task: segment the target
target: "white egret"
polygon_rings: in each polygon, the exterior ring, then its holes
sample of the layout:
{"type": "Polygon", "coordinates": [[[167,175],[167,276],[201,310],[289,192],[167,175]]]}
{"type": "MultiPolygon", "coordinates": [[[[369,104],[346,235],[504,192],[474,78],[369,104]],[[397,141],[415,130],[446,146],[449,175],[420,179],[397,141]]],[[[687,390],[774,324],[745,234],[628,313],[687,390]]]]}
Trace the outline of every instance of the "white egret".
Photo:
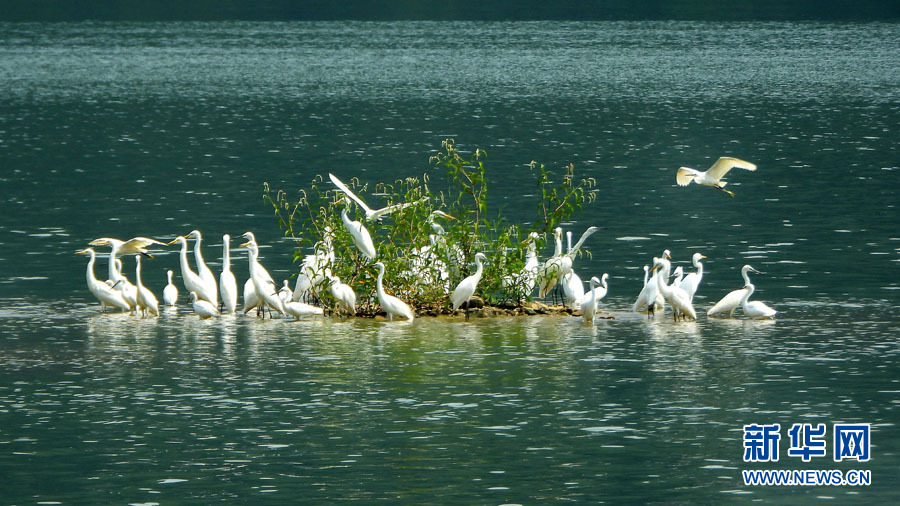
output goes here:
{"type": "Polygon", "coordinates": [[[258,245],[252,232],[247,232],[242,236],[249,240],[240,246],[248,249],[249,269],[251,278],[256,296],[260,299],[261,304],[277,311],[283,316],[285,313],[283,302],[277,293],[275,283],[271,276],[258,260],[258,245]]]}
{"type": "Polygon", "coordinates": [[[696,272],[687,274],[678,285],[681,288],[687,293],[692,301],[700,284],[701,283],[704,271],[704,267],[700,260],[707,258],[707,257],[698,252],[692,255],[692,264],[697,269],[696,272]]]}
{"type": "Polygon", "coordinates": [[[671,286],[667,284],[670,273],[671,265],[665,254],[663,258],[659,258],[653,268],[661,268],[662,272],[656,277],[659,292],[663,295],[672,307],[676,321],[679,313],[696,321],[696,313],[689,298],[684,290],[676,286],[671,286]]]}
{"type": "Polygon", "coordinates": [[[229,313],[235,313],[237,305],[237,284],[236,279],[230,267],[230,234],[223,234],[223,253],[222,270],[219,277],[219,288],[224,312],[229,313]]]}
{"type": "Polygon", "coordinates": [[[341,212],[342,221],[347,231],[349,232],[354,243],[364,256],[371,260],[375,260],[376,254],[374,244],[368,231],[361,222],[352,220],[348,217],[346,207],[341,212]]]}
{"type": "Polygon", "coordinates": [[[741,270],[741,275],[744,282],[744,287],[730,292],[717,302],[714,306],[707,310],[707,316],[723,316],[732,317],[737,307],[741,306],[744,296],[747,291],[747,286],[751,284],[749,277],[750,272],[761,274],[761,272],[748,265],[744,265],[741,270]]]}
{"type": "Polygon", "coordinates": [[[486,260],[486,256],[480,252],[475,255],[474,260],[476,264],[476,272],[462,280],[453,291],[450,298],[454,312],[464,303],[466,304],[466,319],[468,319],[469,307],[469,301],[475,291],[483,273],[483,264],[482,262],[486,260]]]}
{"type": "Polygon", "coordinates": [[[383,288],[382,282],[385,268],[381,262],[377,262],[373,265],[379,270],[376,280],[376,292],[379,303],[386,313],[389,321],[392,321],[393,316],[404,317],[410,321],[414,321],[414,314],[411,308],[404,302],[398,298],[386,293],[383,288]]]}
{"type": "Polygon", "coordinates": [[[292,301],[288,300],[284,305],[285,312],[290,315],[295,317],[298,321],[302,317],[307,316],[320,315],[324,314],[323,308],[314,306],[309,304],[297,301],[292,301]]]}
{"type": "Polygon", "coordinates": [[[291,300],[298,301],[306,295],[308,291],[318,286],[329,278],[331,274],[331,266],[335,261],[335,255],[333,247],[333,234],[330,228],[326,226],[324,230],[322,241],[316,245],[316,253],[305,256],[302,261],[300,270],[292,294],[291,300]]]}
{"type": "Polygon", "coordinates": [[[339,310],[343,310],[351,315],[355,315],[356,311],[356,295],[351,286],[348,285],[341,282],[340,278],[336,276],[332,276],[330,279],[330,285],[329,289],[331,294],[335,299],[339,310]]]}
{"type": "Polygon", "coordinates": [[[133,313],[136,307],[136,288],[122,272],[121,263],[118,259],[118,255],[135,254],[141,254],[152,257],[145,247],[155,244],[166,245],[158,241],[144,237],[137,237],[126,241],[105,237],[92,240],[89,244],[93,246],[99,246],[106,245],[110,246],[109,264],[108,266],[110,286],[122,293],[124,299],[130,306],[133,313]]]}
{"type": "MultiPolygon", "coordinates": [[[[577,309],[581,299],[585,297],[585,292],[582,280],[573,270],[563,276],[562,281],[563,294],[572,309],[577,309]]],[[[571,240],[572,236],[571,230],[566,232],[567,242],[567,252],[571,252],[572,246],[571,240]]]]}
{"type": "Polygon", "coordinates": [[[279,297],[282,301],[282,303],[293,300],[292,299],[293,292],[289,285],[289,280],[283,280],[283,285],[281,289],[277,292],[279,297]]]}
{"type": "Polygon", "coordinates": [[[180,256],[180,264],[183,283],[187,291],[197,293],[198,297],[211,303],[217,300],[215,290],[211,293],[208,285],[204,283],[200,276],[191,269],[187,257],[187,240],[185,236],[178,236],[170,244],[179,243],[181,247],[180,256]]]}
{"type": "Polygon", "coordinates": [[[136,266],[135,270],[136,282],[136,305],[140,310],[144,317],[148,311],[152,315],[159,316],[159,305],[156,296],[147,288],[143,285],[141,277],[141,255],[135,255],[136,266]]]}
{"type": "MultiPolygon", "coordinates": [[[[600,301],[607,295],[608,291],[608,284],[607,284],[609,276],[608,273],[604,273],[600,279],[600,281],[595,290],[595,308],[598,306],[600,301]]],[[[583,303],[591,297],[591,292],[587,292],[582,299],[578,301],[578,307],[580,308],[583,303]]]]}
{"type": "Polygon", "coordinates": [[[199,298],[198,294],[192,291],[190,294],[192,299],[192,307],[195,313],[202,319],[206,319],[220,316],[221,314],[213,304],[206,300],[199,298]]]}
{"type": "Polygon", "coordinates": [[[105,237],[93,240],[88,244],[92,246],[99,246],[110,245],[117,255],[140,254],[152,257],[147,248],[148,246],[155,245],[167,246],[167,244],[151,238],[143,237],[136,237],[126,241],[105,237]]]}
{"type": "Polygon", "coordinates": [[[437,284],[445,290],[449,290],[449,284],[450,272],[446,264],[441,258],[438,252],[438,240],[439,236],[435,234],[429,234],[429,245],[411,249],[409,257],[409,270],[405,272],[408,277],[420,281],[414,288],[425,290],[433,290],[437,284]]]}
{"type": "Polygon", "coordinates": [[[94,267],[96,259],[96,254],[93,248],[88,248],[76,251],[76,254],[83,255],[90,255],[86,270],[86,277],[88,289],[98,300],[101,304],[101,310],[105,312],[107,306],[115,307],[127,311],[131,309],[129,305],[124,299],[121,292],[112,288],[106,283],[98,280],[94,274],[94,267]]]}
{"type": "Polygon", "coordinates": [[[244,304],[242,310],[244,314],[255,308],[259,310],[260,308],[260,299],[257,297],[252,279],[248,278],[243,287],[243,296],[244,304]]]}
{"type": "Polygon", "coordinates": [[[681,283],[684,276],[683,266],[678,266],[672,274],[674,278],[670,284],[674,286],[680,287],[680,283],[681,283]]]}
{"type": "Polygon", "coordinates": [[[362,200],[334,175],[329,173],[330,180],[348,197],[355,201],[364,212],[366,221],[379,221],[383,216],[404,208],[421,202],[427,199],[426,197],[414,202],[396,204],[379,209],[374,210],[367,206],[362,200]]]}
{"type": "Polygon", "coordinates": [[[557,283],[567,274],[572,271],[573,260],[582,245],[588,237],[600,229],[598,227],[592,226],[587,229],[572,249],[565,254],[562,254],[561,238],[562,230],[558,226],[554,231],[554,235],[556,242],[556,254],[545,262],[538,274],[538,279],[540,283],[539,297],[544,298],[557,283]]]}
{"type": "Polygon", "coordinates": [[[137,307],[137,287],[122,273],[123,269],[123,264],[121,259],[115,258],[113,264],[115,267],[114,282],[112,278],[105,282],[114,289],[121,292],[126,302],[130,305],[132,313],[133,314],[137,307]]]}
{"type": "Polygon", "coordinates": [[[527,239],[527,247],[524,265],[520,272],[512,275],[504,276],[501,281],[501,285],[505,288],[512,289],[518,298],[520,299],[531,294],[533,290],[538,273],[539,265],[536,248],[536,240],[541,237],[535,232],[531,232],[527,239]]]}
{"type": "MultiPolygon", "coordinates": [[[[659,259],[653,256],[653,268],[644,267],[645,274],[644,277],[644,285],[638,297],[633,306],[633,312],[640,312],[646,311],[649,318],[655,315],[655,310],[664,310],[665,306],[665,299],[658,289],[657,278],[660,272],[656,270],[655,266],[659,259]],[[653,271],[648,281],[648,272],[653,271]]],[[[668,249],[663,252],[664,257],[671,256],[668,249]]]]}
{"type": "Polygon", "coordinates": [[[676,179],[679,186],[687,186],[692,182],[703,185],[714,187],[734,197],[734,193],[724,188],[727,183],[721,179],[734,167],[752,171],[756,170],[756,165],[752,163],[737,158],[729,157],[720,157],[707,171],[703,172],[693,169],[685,167],[678,168],[676,179]]]}
{"type": "MultiPolygon", "coordinates": [[[[194,239],[194,250],[195,260],[197,267],[197,273],[205,286],[205,290],[212,298],[208,300],[215,306],[218,306],[218,290],[215,276],[212,271],[207,265],[203,259],[201,246],[202,238],[200,231],[195,229],[190,234],[194,239]]],[[[198,291],[198,295],[201,295],[198,291]]]]}
{"type": "Polygon", "coordinates": [[[580,301],[580,309],[582,316],[586,322],[593,322],[594,317],[597,309],[597,305],[598,301],[597,296],[596,289],[602,282],[596,277],[592,277],[590,281],[590,291],[582,301],[580,301]]]}
{"type": "Polygon", "coordinates": [[[751,283],[748,283],[741,303],[744,314],[754,319],[774,319],[775,315],[777,311],[768,306],[764,303],[760,301],[756,301],[748,302],[749,298],[755,290],[755,286],[751,283]]]}
{"type": "Polygon", "coordinates": [[[178,289],[173,283],[173,272],[170,268],[167,272],[167,278],[168,282],[163,291],[163,300],[165,305],[171,306],[175,306],[177,303],[178,293],[178,289]]]}

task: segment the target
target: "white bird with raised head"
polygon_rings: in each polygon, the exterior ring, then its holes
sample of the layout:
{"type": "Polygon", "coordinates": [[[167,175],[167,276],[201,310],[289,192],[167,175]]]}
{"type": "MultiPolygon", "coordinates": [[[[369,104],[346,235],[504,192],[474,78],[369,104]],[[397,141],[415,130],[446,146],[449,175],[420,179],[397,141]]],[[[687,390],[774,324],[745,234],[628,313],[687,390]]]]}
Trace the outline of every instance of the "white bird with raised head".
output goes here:
{"type": "Polygon", "coordinates": [[[131,306],[125,301],[121,292],[110,287],[108,284],[97,279],[94,274],[94,267],[96,259],[96,254],[93,248],[86,248],[75,252],[79,255],[90,255],[86,270],[86,277],[88,289],[98,300],[101,304],[101,310],[105,312],[107,306],[114,307],[127,311],[131,311],[131,306]]]}
{"type": "Polygon", "coordinates": [[[698,252],[692,255],[692,263],[697,272],[686,274],[678,285],[681,288],[687,293],[692,301],[702,280],[704,272],[704,267],[701,260],[707,258],[707,257],[698,252]]]}
{"type": "Polygon", "coordinates": [[[763,274],[749,265],[744,265],[741,270],[741,275],[744,282],[743,288],[731,291],[722,298],[712,307],[707,310],[707,316],[722,316],[733,317],[735,311],[742,303],[744,296],[747,291],[747,286],[751,284],[749,277],[749,272],[763,274]]]}
{"type": "MultiPolygon", "coordinates": [[[[205,286],[205,292],[213,298],[208,300],[215,306],[218,306],[218,290],[215,276],[212,271],[207,265],[203,259],[201,246],[202,238],[200,231],[195,229],[189,235],[193,237],[194,241],[194,249],[195,261],[197,265],[197,273],[205,286]]],[[[201,295],[198,291],[198,295],[201,295]]]]}
{"type": "Polygon", "coordinates": [[[135,255],[136,266],[135,270],[136,282],[136,305],[142,313],[142,317],[149,313],[154,316],[159,316],[159,305],[156,296],[147,288],[143,285],[141,277],[141,255],[135,255]]]}
{"type": "MultiPolygon", "coordinates": [[[[249,240],[240,246],[247,249],[248,253],[250,278],[253,284],[255,295],[260,299],[261,304],[277,311],[283,316],[285,313],[284,306],[282,301],[277,292],[276,285],[271,276],[258,260],[259,254],[259,250],[258,245],[252,232],[247,232],[242,236],[249,240]]],[[[246,300],[245,302],[245,313],[246,311],[246,300]]]]}
{"type": "Polygon", "coordinates": [[[177,286],[173,282],[173,272],[170,268],[167,272],[167,284],[163,291],[163,300],[165,305],[170,306],[174,306],[177,304],[178,292],[177,286]]]}
{"type": "Polygon", "coordinates": [[[237,305],[237,295],[238,295],[236,278],[231,270],[230,263],[230,234],[223,234],[223,251],[222,270],[219,277],[219,288],[224,311],[227,313],[235,313],[237,305]]]}
{"type": "MultiPolygon", "coordinates": [[[[597,277],[592,277],[590,281],[590,292],[579,302],[580,306],[579,308],[585,321],[588,322],[593,322],[599,300],[597,296],[597,287],[600,286],[601,282],[597,277]]],[[[605,278],[608,275],[604,275],[605,278]]]]}
{"type": "Polygon", "coordinates": [[[688,296],[682,289],[676,286],[671,286],[667,284],[670,273],[671,266],[669,261],[664,254],[664,258],[659,258],[653,268],[661,268],[662,272],[656,277],[659,292],[663,295],[672,307],[676,322],[680,313],[684,318],[689,317],[696,321],[696,313],[688,296]]]}
{"type": "Polygon", "coordinates": [[[714,187],[734,197],[734,193],[724,188],[727,183],[721,179],[733,168],[739,168],[751,171],[755,171],[757,167],[755,164],[737,158],[729,157],[720,157],[707,171],[703,172],[691,168],[683,167],[679,168],[676,175],[676,180],[679,186],[687,186],[692,182],[703,185],[714,187]]]}
{"type": "Polygon", "coordinates": [[[363,255],[370,260],[374,260],[376,256],[376,252],[374,244],[368,231],[360,221],[351,220],[348,215],[346,207],[341,210],[341,218],[346,230],[349,232],[354,243],[363,255]]]}
{"type": "Polygon", "coordinates": [[[777,311],[760,301],[756,301],[748,302],[749,298],[755,290],[755,286],[751,283],[748,283],[741,303],[744,314],[754,319],[774,319],[777,311]]]}
{"type": "Polygon", "coordinates": [[[330,279],[330,284],[329,289],[331,294],[335,299],[337,303],[338,309],[346,312],[350,315],[355,315],[356,311],[356,295],[351,286],[348,285],[341,282],[340,278],[336,276],[332,276],[330,279]]]}
{"type": "Polygon", "coordinates": [[[414,314],[411,308],[404,302],[398,298],[385,292],[382,283],[385,270],[384,266],[381,262],[377,262],[373,265],[378,269],[378,274],[376,280],[376,292],[379,303],[386,313],[389,321],[395,316],[407,318],[410,322],[414,320],[414,314]]]}
{"type": "Polygon", "coordinates": [[[201,300],[205,300],[211,303],[217,300],[217,295],[214,288],[211,290],[209,286],[202,280],[200,276],[191,269],[187,257],[187,238],[184,236],[179,236],[168,244],[179,243],[181,247],[180,254],[180,263],[182,279],[185,287],[188,292],[195,292],[201,300]]]}
{"type": "Polygon", "coordinates": [[[544,298],[557,283],[561,281],[566,274],[572,272],[573,260],[575,256],[588,237],[600,229],[598,227],[592,226],[585,231],[572,249],[564,254],[561,253],[562,249],[561,240],[562,230],[558,226],[554,231],[554,236],[556,243],[556,248],[554,256],[547,260],[541,268],[538,274],[538,280],[540,284],[539,297],[544,298]]]}
{"type": "Polygon", "coordinates": [[[450,299],[454,312],[464,303],[466,304],[466,317],[468,320],[469,306],[469,301],[475,291],[483,273],[483,264],[482,262],[486,260],[486,256],[480,252],[475,255],[474,259],[476,266],[476,272],[462,280],[453,291],[450,297],[450,299]]]}

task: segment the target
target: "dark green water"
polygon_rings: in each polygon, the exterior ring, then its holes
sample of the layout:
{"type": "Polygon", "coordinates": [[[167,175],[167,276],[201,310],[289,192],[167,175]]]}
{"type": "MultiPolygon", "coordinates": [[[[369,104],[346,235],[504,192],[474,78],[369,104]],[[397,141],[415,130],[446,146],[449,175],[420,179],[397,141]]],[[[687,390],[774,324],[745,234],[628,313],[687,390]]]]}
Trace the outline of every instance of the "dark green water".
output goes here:
{"type": "MultiPolygon", "coordinates": [[[[0,496],[4,503],[323,503],[357,499],[373,503],[726,502],[894,502],[898,470],[898,274],[900,246],[897,224],[900,27],[895,24],[717,23],[240,23],[124,24],[0,24],[0,302],[0,496]],[[535,206],[531,159],[555,168],[574,162],[577,174],[598,179],[598,200],[569,225],[577,233],[590,224],[607,227],[588,242],[593,255],[576,263],[582,279],[609,271],[611,289],[602,307],[617,318],[586,327],[579,319],[558,317],[390,324],[365,320],[287,322],[241,318],[201,323],[186,305],[155,320],[101,314],[84,284],[84,258],[71,254],[96,236],[172,238],[198,227],[207,237],[206,259],[217,269],[222,235],[255,231],[267,266],[277,280],[291,274],[291,253],[260,197],[263,181],[293,191],[326,170],[375,182],[430,172],[427,159],[451,135],[461,147],[487,149],[492,204],[513,221],[529,222],[535,206]],[[663,316],[651,321],[627,312],[641,287],[641,266],[667,247],[682,266],[696,250],[710,257],[695,305],[703,310],[740,283],[739,268],[747,262],[768,273],[755,279],[758,297],[780,311],[775,322],[707,320],[675,324],[663,316]],[[864,463],[787,457],[787,427],[794,423],[872,423],[872,460],[864,463]],[[868,487],[747,487],[741,469],[871,469],[868,487]],[[704,169],[725,154],[754,161],[760,170],[729,174],[734,200],[706,187],[676,188],[673,173],[681,165],[704,169]],[[753,423],[780,423],[783,428],[779,463],[743,463],[742,426],[753,423]]],[[[144,282],[160,295],[168,267],[178,271],[175,248],[144,264],[144,282]]],[[[244,253],[234,253],[238,279],[247,276],[244,253]]]]}

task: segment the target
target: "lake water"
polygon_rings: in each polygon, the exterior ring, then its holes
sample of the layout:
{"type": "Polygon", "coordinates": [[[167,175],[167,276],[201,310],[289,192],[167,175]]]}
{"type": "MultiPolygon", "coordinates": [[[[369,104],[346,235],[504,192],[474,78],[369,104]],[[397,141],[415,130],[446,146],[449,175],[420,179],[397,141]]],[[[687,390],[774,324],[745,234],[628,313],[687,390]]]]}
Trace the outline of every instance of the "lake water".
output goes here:
{"type": "MultiPolygon", "coordinates": [[[[143,24],[0,24],[0,410],[0,495],[5,503],[326,503],[355,500],[377,503],[541,504],[555,502],[674,502],[887,503],[895,501],[900,460],[898,345],[900,143],[900,24],[750,23],[234,23],[143,24]],[[602,309],[616,318],[585,325],[577,317],[417,320],[411,325],[364,319],[287,321],[245,318],[199,321],[186,303],[154,320],[100,313],[84,282],[85,257],[72,255],[95,236],[168,238],[199,228],[206,235],[206,260],[217,269],[222,235],[255,231],[264,263],[278,280],[292,274],[291,251],[261,197],[263,181],[293,192],[327,171],[372,182],[430,173],[428,158],[450,136],[465,150],[486,149],[491,205],[512,221],[530,223],[537,201],[532,159],[556,169],[573,162],[577,176],[597,178],[599,198],[565,226],[578,234],[590,224],[606,227],[587,242],[592,255],[575,263],[581,278],[610,273],[610,290],[602,309]],[[695,250],[706,254],[706,275],[694,303],[702,311],[741,283],[739,269],[746,262],[768,274],[754,277],[756,296],[779,311],[776,321],[714,320],[681,323],[629,313],[642,281],[642,266],[667,247],[684,267],[695,250]],[[870,486],[745,487],[740,471],[750,469],[871,470],[870,486]],[[733,199],[709,187],[675,187],[675,170],[681,165],[704,169],[722,154],[752,160],[760,169],[729,173],[733,199]],[[870,423],[871,461],[832,461],[834,423],[870,423]],[[781,424],[779,462],[743,462],[744,424],[781,424]],[[827,424],[828,455],[806,462],[786,454],[793,423],[827,424]]],[[[174,247],[144,264],[144,281],[160,296],[168,267],[178,271],[174,247]]],[[[234,253],[240,282],[246,277],[245,253],[234,253]]]]}

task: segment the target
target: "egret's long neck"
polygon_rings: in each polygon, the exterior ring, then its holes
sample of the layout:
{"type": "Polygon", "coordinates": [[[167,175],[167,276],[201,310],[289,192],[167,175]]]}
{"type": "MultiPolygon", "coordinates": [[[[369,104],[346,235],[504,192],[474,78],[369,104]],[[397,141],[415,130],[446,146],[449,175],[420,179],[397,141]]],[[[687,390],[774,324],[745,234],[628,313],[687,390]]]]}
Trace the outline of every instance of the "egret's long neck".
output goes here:
{"type": "Polygon", "coordinates": [[[168,284],[172,284],[173,271],[167,271],[167,276],[168,284]]]}
{"type": "Polygon", "coordinates": [[[183,273],[193,273],[193,272],[189,265],[187,258],[187,242],[182,239],[178,241],[181,243],[180,261],[181,267],[183,273]]]}
{"type": "Polygon", "coordinates": [[[667,283],[670,273],[670,265],[668,261],[664,261],[662,264],[662,272],[657,274],[657,283],[658,289],[664,296],[668,297],[671,291],[667,283]]]}
{"type": "Polygon", "coordinates": [[[644,266],[644,274],[643,285],[646,286],[648,282],[649,270],[650,269],[646,266],[644,266]]]}
{"type": "Polygon", "coordinates": [[[202,255],[201,246],[201,237],[197,237],[195,241],[194,248],[195,260],[197,264],[198,272],[203,270],[205,267],[205,263],[202,255]]]}
{"type": "Polygon", "coordinates": [[[113,247],[110,252],[109,259],[109,278],[115,282],[120,280],[120,275],[116,267],[117,252],[115,247],[113,247]]]}
{"type": "Polygon", "coordinates": [[[750,297],[753,293],[755,291],[755,287],[752,283],[748,283],[745,287],[745,292],[744,296],[742,300],[742,305],[746,305],[750,297]]]}
{"type": "Polygon", "coordinates": [[[230,272],[230,249],[227,241],[223,241],[223,268],[222,266],[224,272],[230,272]]]}
{"type": "Polygon", "coordinates": [[[475,273],[476,279],[480,280],[481,277],[483,272],[483,265],[481,260],[480,257],[476,256],[475,260],[476,264],[476,271],[475,273]]]}
{"type": "Polygon", "coordinates": [[[382,294],[384,293],[382,280],[383,279],[384,271],[383,269],[379,269],[379,273],[376,278],[376,290],[378,294],[382,294]]]}
{"type": "Polygon", "coordinates": [[[558,257],[562,255],[562,245],[561,236],[557,234],[555,234],[555,252],[553,256],[558,257]]]}
{"type": "Polygon", "coordinates": [[[86,272],[86,276],[88,283],[94,282],[98,282],[94,274],[94,268],[96,256],[94,251],[90,251],[90,257],[87,265],[86,272]]]}
{"type": "Polygon", "coordinates": [[[135,257],[136,261],[135,273],[136,279],[136,284],[138,287],[142,287],[141,272],[141,263],[140,254],[135,257]]]}
{"type": "Polygon", "coordinates": [[[750,284],[750,282],[748,270],[744,269],[742,269],[742,277],[744,281],[745,286],[750,284]]]}
{"type": "Polygon", "coordinates": [[[695,266],[697,270],[696,273],[699,277],[703,277],[704,268],[703,264],[699,259],[695,262],[695,266]]]}

